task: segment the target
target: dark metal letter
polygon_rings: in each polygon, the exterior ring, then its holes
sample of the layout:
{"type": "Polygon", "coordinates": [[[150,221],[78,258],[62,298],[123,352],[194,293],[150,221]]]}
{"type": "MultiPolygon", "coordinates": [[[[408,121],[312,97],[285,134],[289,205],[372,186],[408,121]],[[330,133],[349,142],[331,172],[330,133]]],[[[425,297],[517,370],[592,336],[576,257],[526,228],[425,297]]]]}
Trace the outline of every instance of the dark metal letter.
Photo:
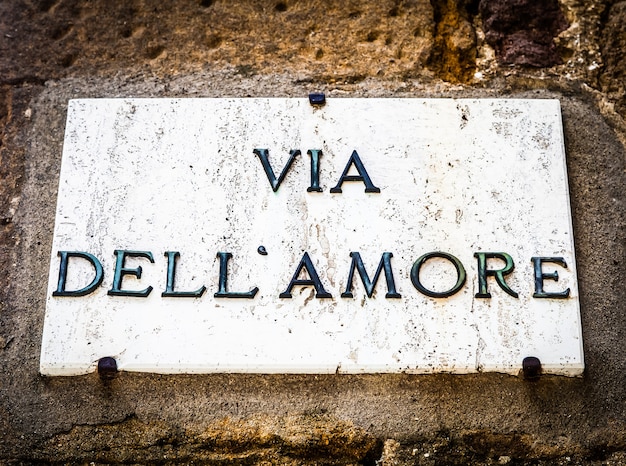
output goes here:
{"type": "Polygon", "coordinates": [[[52,296],[70,296],[77,297],[84,296],[94,291],[103,282],[103,269],[99,260],[91,254],[85,252],[75,251],[58,251],[58,256],[60,256],[61,260],[59,271],[59,276],[57,290],[52,293],[52,296]],[[68,263],[69,257],[77,257],[82,258],[90,262],[93,266],[95,270],[95,275],[91,283],[83,288],[73,291],[66,291],[65,288],[67,276],[68,263]]]}
{"type": "Polygon", "coordinates": [[[462,264],[459,259],[452,255],[444,252],[431,252],[421,256],[421,257],[416,260],[411,269],[411,280],[416,289],[426,296],[437,298],[444,298],[449,297],[457,293],[463,286],[466,280],[466,272],[462,264]],[[457,274],[457,282],[451,289],[441,292],[436,292],[425,288],[419,279],[421,266],[428,260],[435,257],[446,259],[454,264],[457,274]]]}
{"type": "Polygon", "coordinates": [[[504,275],[510,274],[514,269],[514,262],[509,254],[501,252],[477,252],[473,254],[478,260],[478,277],[479,291],[474,297],[487,298],[491,298],[491,294],[487,290],[487,276],[494,276],[499,286],[508,294],[513,297],[518,298],[518,293],[512,290],[505,282],[504,275]],[[505,267],[498,270],[493,270],[487,269],[486,263],[488,258],[497,258],[505,261],[505,267]]]}
{"type": "Polygon", "coordinates": [[[167,279],[166,290],[162,293],[161,297],[201,297],[206,290],[205,285],[195,291],[174,291],[176,267],[176,262],[180,254],[178,251],[167,251],[164,255],[168,258],[167,279]]]}
{"type": "Polygon", "coordinates": [[[282,182],[294,161],[296,157],[301,154],[300,150],[294,149],[290,151],[290,157],[287,163],[284,167],[278,179],[277,180],[269,161],[269,149],[254,149],[253,151],[260,159],[273,191],[276,192],[279,188],[282,182]]]}
{"type": "Polygon", "coordinates": [[[384,268],[388,291],[385,296],[387,298],[401,298],[401,296],[396,290],[390,259],[394,255],[390,252],[384,252],[382,256],[372,282],[364,266],[359,252],[350,252],[352,260],[347,283],[345,292],[341,293],[341,297],[353,297],[352,288],[353,277],[355,268],[358,270],[360,276],[368,297],[372,297],[375,287],[381,272],[384,268]]]}
{"type": "Polygon", "coordinates": [[[374,186],[356,150],[354,150],[336,186],[330,189],[330,193],[342,193],[341,187],[344,181],[362,181],[366,186],[365,193],[380,193],[380,189],[374,186]],[[353,163],[359,174],[358,176],[352,175],[347,175],[353,163]]]}
{"type": "Polygon", "coordinates": [[[219,288],[218,292],[214,293],[214,297],[219,298],[244,298],[253,299],[259,290],[257,286],[251,290],[247,292],[231,292],[227,291],[228,287],[227,285],[228,271],[228,262],[231,257],[232,259],[232,253],[228,252],[218,252],[216,256],[220,258],[219,284],[219,288]]]}
{"type": "Polygon", "coordinates": [[[298,285],[299,286],[314,285],[316,292],[316,298],[332,298],[331,294],[326,291],[323,286],[307,252],[305,252],[286,290],[278,296],[281,298],[292,298],[291,292],[294,286],[298,285]],[[311,278],[310,280],[302,279],[298,279],[299,275],[304,267],[311,278]]]}
{"type": "Polygon", "coordinates": [[[152,253],[148,251],[139,251],[115,250],[114,252],[117,256],[114,277],[112,287],[107,293],[108,295],[119,296],[147,297],[154,287],[149,286],[143,290],[138,291],[124,290],[121,289],[122,280],[124,275],[132,275],[139,279],[141,278],[142,273],[142,269],[141,265],[136,268],[125,268],[125,257],[142,257],[148,259],[150,263],[154,263],[154,261],[152,253]]]}
{"type": "Polygon", "coordinates": [[[559,264],[567,269],[567,265],[563,257],[532,257],[531,260],[534,266],[535,292],[533,295],[534,298],[549,298],[564,299],[569,297],[570,291],[569,287],[563,292],[547,293],[543,291],[543,280],[547,278],[558,282],[558,275],[557,271],[550,273],[543,273],[542,268],[542,263],[546,262],[559,264]]]}
{"type": "Polygon", "coordinates": [[[322,150],[316,149],[307,150],[307,154],[311,157],[311,186],[307,187],[307,192],[322,192],[322,188],[320,188],[319,183],[319,158],[323,155],[322,150]]]}

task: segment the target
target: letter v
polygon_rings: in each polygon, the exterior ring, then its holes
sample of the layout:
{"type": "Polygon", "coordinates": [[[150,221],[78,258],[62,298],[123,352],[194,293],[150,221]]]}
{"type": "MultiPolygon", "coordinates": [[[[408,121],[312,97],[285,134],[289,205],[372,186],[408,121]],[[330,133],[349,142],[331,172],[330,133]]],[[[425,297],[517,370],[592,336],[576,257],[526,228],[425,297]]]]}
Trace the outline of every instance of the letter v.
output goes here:
{"type": "Polygon", "coordinates": [[[296,157],[301,154],[301,151],[297,149],[292,149],[290,152],[290,157],[277,180],[269,161],[269,149],[254,149],[253,151],[260,159],[273,191],[276,192],[279,188],[282,182],[294,161],[296,157]]]}

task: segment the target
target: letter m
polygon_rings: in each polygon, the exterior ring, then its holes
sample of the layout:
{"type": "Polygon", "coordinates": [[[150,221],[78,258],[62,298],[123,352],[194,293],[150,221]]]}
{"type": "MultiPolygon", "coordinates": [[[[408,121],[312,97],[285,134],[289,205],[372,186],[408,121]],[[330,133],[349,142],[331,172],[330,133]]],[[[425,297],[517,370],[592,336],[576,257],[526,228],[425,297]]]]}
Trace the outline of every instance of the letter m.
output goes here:
{"type": "Polygon", "coordinates": [[[382,256],[375,274],[372,282],[371,281],[363,263],[359,252],[350,252],[352,260],[347,283],[345,292],[341,293],[341,297],[353,297],[352,286],[355,268],[357,269],[366,291],[368,297],[372,297],[376,284],[383,269],[384,269],[387,286],[386,298],[401,298],[401,295],[396,291],[394,279],[390,261],[393,256],[392,252],[384,252],[382,256]]]}

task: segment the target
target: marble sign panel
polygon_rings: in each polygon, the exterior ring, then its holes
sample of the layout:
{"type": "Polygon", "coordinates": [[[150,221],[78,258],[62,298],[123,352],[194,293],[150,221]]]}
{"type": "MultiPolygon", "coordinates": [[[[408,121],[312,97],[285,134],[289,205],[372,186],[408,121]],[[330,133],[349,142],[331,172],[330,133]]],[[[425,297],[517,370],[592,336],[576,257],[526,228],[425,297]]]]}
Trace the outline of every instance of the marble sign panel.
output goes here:
{"type": "Polygon", "coordinates": [[[544,373],[579,376],[584,368],[575,257],[560,106],[557,100],[375,99],[328,98],[325,105],[311,105],[308,99],[278,98],[218,99],[86,99],[69,101],[50,269],[40,368],[44,375],[77,375],[93,371],[102,357],[114,358],[119,370],[164,373],[251,372],[260,373],[467,373],[490,371],[518,374],[526,357],[538,357],[544,373]]]}

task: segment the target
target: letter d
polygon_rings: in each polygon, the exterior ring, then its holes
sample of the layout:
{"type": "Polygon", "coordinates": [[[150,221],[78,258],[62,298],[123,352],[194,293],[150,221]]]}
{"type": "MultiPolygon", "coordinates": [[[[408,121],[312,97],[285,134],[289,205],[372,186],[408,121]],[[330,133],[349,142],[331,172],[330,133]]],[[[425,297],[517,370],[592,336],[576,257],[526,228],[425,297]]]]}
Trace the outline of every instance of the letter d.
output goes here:
{"type": "Polygon", "coordinates": [[[59,276],[57,290],[52,293],[52,296],[67,296],[78,297],[86,295],[94,291],[103,281],[103,267],[99,260],[91,254],[85,252],[75,251],[59,251],[58,255],[61,259],[59,271],[59,276]],[[95,270],[95,276],[90,284],[81,289],[73,291],[65,291],[69,257],[76,257],[84,259],[91,263],[95,270]]]}

